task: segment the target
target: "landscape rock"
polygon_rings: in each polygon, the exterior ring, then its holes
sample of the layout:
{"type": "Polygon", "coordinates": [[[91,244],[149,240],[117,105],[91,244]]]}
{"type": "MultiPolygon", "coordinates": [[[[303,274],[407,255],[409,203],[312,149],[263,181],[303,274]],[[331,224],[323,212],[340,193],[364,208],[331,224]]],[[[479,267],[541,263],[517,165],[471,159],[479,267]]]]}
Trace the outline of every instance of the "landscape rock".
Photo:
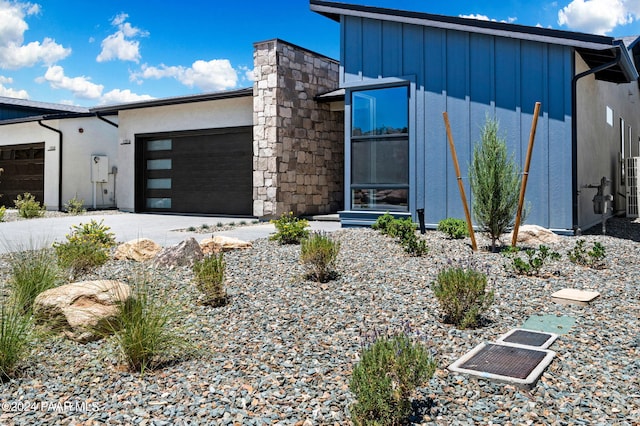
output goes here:
{"type": "Polygon", "coordinates": [[[237,249],[245,249],[253,247],[252,243],[231,237],[223,236],[213,236],[215,237],[203,239],[200,243],[200,247],[205,255],[215,253],[224,252],[237,249]]]}
{"type": "MultiPolygon", "coordinates": [[[[537,247],[542,244],[546,245],[556,243],[560,241],[561,237],[548,229],[537,225],[524,225],[519,228],[517,243],[533,247],[537,247]]],[[[508,236],[508,241],[511,241],[512,237],[512,232],[508,236]]]]}
{"type": "Polygon", "coordinates": [[[191,237],[173,246],[162,249],[156,256],[154,262],[155,266],[173,267],[180,266],[192,266],[196,260],[201,260],[204,256],[202,249],[195,238],[191,237]]]}
{"type": "Polygon", "coordinates": [[[114,256],[116,260],[135,260],[133,261],[141,262],[153,259],[163,248],[152,240],[147,238],[139,238],[124,243],[118,246],[115,251],[114,256]]]}
{"type": "Polygon", "coordinates": [[[130,286],[122,282],[113,280],[97,280],[73,283],[64,285],[47,290],[38,295],[34,301],[33,312],[35,322],[53,331],[59,331],[68,337],[79,342],[85,343],[102,337],[101,332],[108,331],[108,325],[116,316],[119,312],[119,306],[131,296],[130,286]]]}

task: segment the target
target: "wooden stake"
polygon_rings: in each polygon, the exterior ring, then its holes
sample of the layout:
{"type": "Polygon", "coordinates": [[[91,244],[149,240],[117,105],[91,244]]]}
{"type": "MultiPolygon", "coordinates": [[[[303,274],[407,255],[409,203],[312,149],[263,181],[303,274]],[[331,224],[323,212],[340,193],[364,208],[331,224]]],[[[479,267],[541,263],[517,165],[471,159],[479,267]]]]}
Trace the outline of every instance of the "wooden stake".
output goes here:
{"type": "Polygon", "coordinates": [[[450,126],[447,112],[443,112],[443,116],[444,120],[450,148],[451,149],[452,157],[456,172],[458,185],[464,209],[466,217],[469,232],[472,244],[472,250],[477,252],[477,246],[476,242],[470,214],[463,185],[456,152],[453,140],[450,126]]]}
{"type": "Polygon", "coordinates": [[[535,103],[534,114],[530,134],[524,172],[522,178],[520,194],[517,212],[516,219],[512,235],[512,247],[516,247],[519,228],[520,224],[526,189],[532,153],[537,125],[538,117],[541,105],[540,101],[535,103]]]}

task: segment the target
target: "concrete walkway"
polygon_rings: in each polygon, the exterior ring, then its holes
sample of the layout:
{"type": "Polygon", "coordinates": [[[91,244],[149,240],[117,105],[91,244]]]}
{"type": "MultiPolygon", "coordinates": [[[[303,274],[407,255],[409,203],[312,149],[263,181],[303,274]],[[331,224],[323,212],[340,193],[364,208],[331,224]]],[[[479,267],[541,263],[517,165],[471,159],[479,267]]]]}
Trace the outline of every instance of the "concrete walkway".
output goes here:
{"type": "MultiPolygon", "coordinates": [[[[66,234],[68,234],[72,225],[89,222],[93,219],[97,221],[103,220],[105,225],[109,226],[114,233],[118,242],[123,242],[142,237],[149,238],[163,246],[168,246],[176,244],[187,238],[192,237],[199,241],[215,233],[178,232],[177,229],[185,229],[192,226],[197,228],[206,223],[213,227],[219,222],[226,223],[235,222],[236,224],[243,219],[220,217],[122,213],[118,214],[99,214],[93,215],[89,213],[81,216],[70,216],[46,218],[41,218],[0,223],[0,254],[16,250],[49,246],[55,241],[63,241],[66,234]]],[[[249,241],[267,237],[276,230],[273,225],[265,222],[257,225],[239,226],[231,230],[216,232],[215,235],[222,235],[234,237],[249,241]]],[[[340,222],[310,221],[310,228],[314,230],[330,232],[340,229],[340,222]]],[[[252,219],[244,219],[250,223],[252,219]]]]}

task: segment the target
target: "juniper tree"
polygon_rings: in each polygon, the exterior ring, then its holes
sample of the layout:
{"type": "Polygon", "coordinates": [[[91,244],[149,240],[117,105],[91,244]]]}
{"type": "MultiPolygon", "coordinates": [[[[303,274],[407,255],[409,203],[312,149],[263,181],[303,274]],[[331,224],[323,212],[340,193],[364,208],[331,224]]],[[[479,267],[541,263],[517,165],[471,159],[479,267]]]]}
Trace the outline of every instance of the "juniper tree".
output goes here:
{"type": "Polygon", "coordinates": [[[474,217],[482,230],[488,233],[491,239],[491,249],[495,252],[497,239],[514,225],[519,196],[520,176],[518,168],[514,161],[513,155],[508,156],[505,138],[498,136],[499,126],[497,119],[487,118],[481,133],[481,141],[475,145],[472,163],[470,167],[470,181],[473,197],[472,208],[474,217]]]}

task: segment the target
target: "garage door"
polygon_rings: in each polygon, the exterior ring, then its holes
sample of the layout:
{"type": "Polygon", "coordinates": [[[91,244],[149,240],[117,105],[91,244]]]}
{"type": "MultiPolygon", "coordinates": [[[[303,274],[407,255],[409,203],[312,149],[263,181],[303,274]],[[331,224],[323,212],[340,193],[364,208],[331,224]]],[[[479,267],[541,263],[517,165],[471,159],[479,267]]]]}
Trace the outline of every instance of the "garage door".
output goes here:
{"type": "Polygon", "coordinates": [[[0,176],[0,204],[9,207],[14,207],[14,201],[18,194],[22,194],[28,192],[34,195],[39,202],[43,203],[44,193],[44,160],[45,152],[44,143],[4,146],[0,147],[0,166],[4,171],[0,176]]]}
{"type": "Polygon", "coordinates": [[[140,138],[137,145],[142,151],[139,156],[142,160],[137,165],[143,172],[139,179],[138,210],[152,212],[233,215],[252,215],[252,127],[243,127],[187,134],[166,134],[140,138]]]}

